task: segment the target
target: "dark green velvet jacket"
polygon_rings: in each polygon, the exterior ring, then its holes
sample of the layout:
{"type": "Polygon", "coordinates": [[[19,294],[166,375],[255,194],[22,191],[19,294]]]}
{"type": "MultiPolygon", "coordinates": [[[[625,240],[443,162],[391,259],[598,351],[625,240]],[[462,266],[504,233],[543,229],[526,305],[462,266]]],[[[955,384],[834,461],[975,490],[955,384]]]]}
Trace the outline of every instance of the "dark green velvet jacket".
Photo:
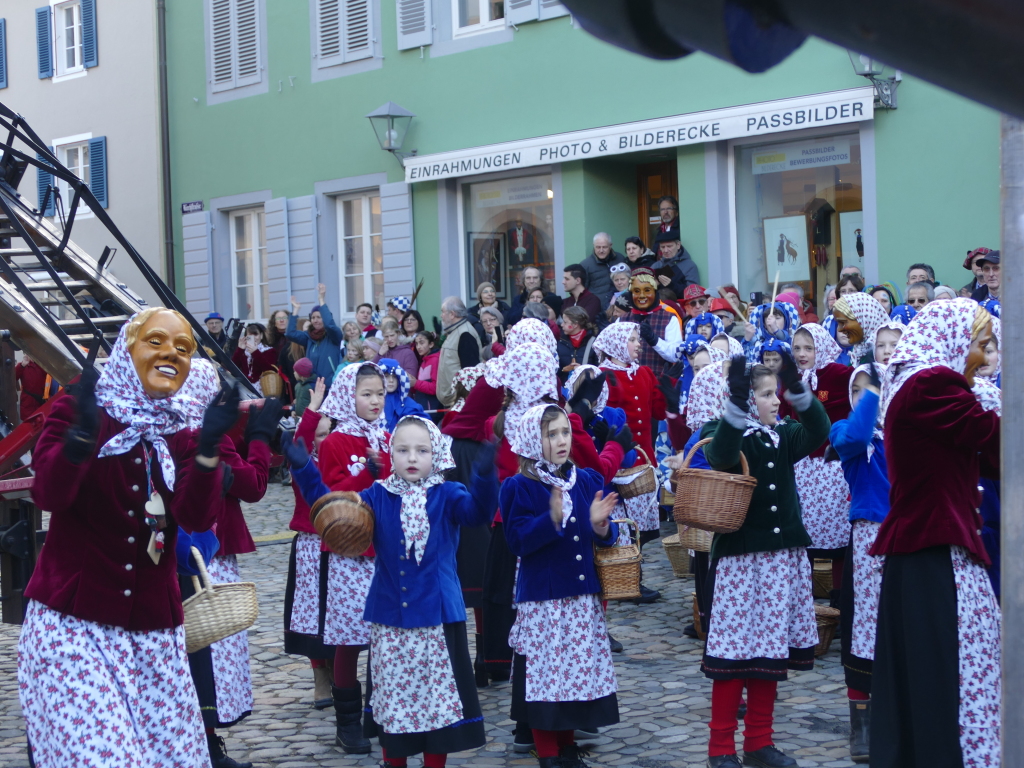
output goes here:
{"type": "Polygon", "coordinates": [[[713,441],[704,448],[705,457],[714,470],[741,473],[739,454],[741,449],[747,460],[751,474],[758,480],[745,521],[739,530],[730,534],[715,534],[711,552],[713,558],[756,552],[810,546],[811,540],[803,525],[793,466],[800,460],[811,454],[829,437],[830,422],[824,408],[817,398],[812,398],[811,405],[801,416],[802,422],[787,418],[774,428],[780,437],[778,449],[762,431],[744,437],[744,429],[734,427],[725,419],[707,423],[702,429],[701,438],[713,437],[713,441]]]}

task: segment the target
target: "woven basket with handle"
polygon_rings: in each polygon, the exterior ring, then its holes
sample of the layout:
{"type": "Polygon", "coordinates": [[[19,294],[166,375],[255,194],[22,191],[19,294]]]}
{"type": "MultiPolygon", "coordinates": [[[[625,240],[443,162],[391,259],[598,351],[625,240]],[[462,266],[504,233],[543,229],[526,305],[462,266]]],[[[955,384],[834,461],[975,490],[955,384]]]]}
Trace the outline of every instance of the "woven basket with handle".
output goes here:
{"type": "Polygon", "coordinates": [[[640,550],[638,525],[631,519],[618,519],[616,523],[629,525],[633,531],[630,544],[626,545],[605,547],[595,546],[594,563],[601,586],[601,600],[623,600],[636,599],[641,596],[640,589],[642,556],[640,550]]]}
{"type": "Polygon", "coordinates": [[[691,469],[689,464],[697,449],[711,442],[711,437],[696,443],[685,457],[683,466],[675,474],[676,494],[673,511],[675,520],[678,524],[716,533],[733,533],[741,527],[745,519],[757,479],[749,475],[749,467],[744,454],[740,452],[742,475],[706,469],[691,469]]]}
{"type": "Polygon", "coordinates": [[[357,557],[367,550],[372,542],[374,527],[374,518],[373,513],[357,493],[349,491],[327,493],[311,505],[310,520],[320,537],[331,551],[345,557],[357,557]]]}
{"type": "Polygon", "coordinates": [[[815,604],[814,608],[819,640],[815,649],[815,657],[824,656],[829,650],[839,624],[840,616],[839,610],[823,605],[815,604]]]}
{"type": "Polygon", "coordinates": [[[273,368],[262,373],[260,377],[260,390],[265,398],[274,397],[279,398],[283,391],[283,380],[280,371],[276,365],[273,368]]]}
{"type": "Polygon", "coordinates": [[[829,599],[833,587],[833,578],[832,561],[824,559],[815,559],[813,562],[813,594],[814,598],[829,599]]]}
{"type": "Polygon", "coordinates": [[[686,550],[692,550],[695,552],[710,552],[713,539],[713,533],[700,529],[688,526],[678,526],[679,531],[678,535],[680,545],[686,550]]]}
{"type": "Polygon", "coordinates": [[[212,584],[204,562],[198,549],[192,546],[191,551],[202,577],[191,577],[197,593],[183,601],[184,621],[187,653],[192,653],[247,629],[254,624],[258,616],[258,607],[256,585],[251,582],[212,584]]]}
{"type": "Polygon", "coordinates": [[[689,563],[690,559],[688,550],[680,545],[679,534],[673,534],[660,538],[675,576],[679,578],[684,578],[692,575],[690,572],[689,563]]]}
{"type": "Polygon", "coordinates": [[[613,481],[616,492],[624,499],[634,498],[655,491],[657,487],[657,481],[654,467],[645,451],[638,446],[634,449],[644,457],[644,464],[618,470],[613,481]],[[624,478],[633,478],[627,482],[616,482],[624,478]]]}

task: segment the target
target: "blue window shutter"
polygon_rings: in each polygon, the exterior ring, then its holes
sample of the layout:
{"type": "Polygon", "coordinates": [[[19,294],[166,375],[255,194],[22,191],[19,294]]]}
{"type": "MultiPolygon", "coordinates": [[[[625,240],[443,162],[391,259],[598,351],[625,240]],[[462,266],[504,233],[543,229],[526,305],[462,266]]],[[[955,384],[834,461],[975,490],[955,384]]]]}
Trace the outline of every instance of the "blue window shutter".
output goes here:
{"type": "MultiPolygon", "coordinates": [[[[54,185],[54,179],[52,175],[41,168],[37,168],[37,183],[38,195],[37,208],[42,209],[43,201],[46,196],[50,186],[54,185]]],[[[50,191],[46,204],[46,208],[43,212],[43,216],[53,216],[55,211],[54,204],[55,191],[50,191]]],[[[41,155],[37,153],[37,159],[43,162],[50,162],[41,155]]],[[[53,153],[53,147],[49,147],[50,152],[53,153]]]]}
{"type": "Polygon", "coordinates": [[[96,11],[95,0],[80,0],[82,31],[83,61],[84,68],[96,67],[98,63],[98,55],[96,21],[96,11]]]}
{"type": "Polygon", "coordinates": [[[108,206],[107,159],[106,137],[98,137],[89,140],[89,151],[90,173],[89,187],[99,203],[105,210],[108,206]]]}
{"type": "Polygon", "coordinates": [[[38,77],[42,79],[51,78],[53,74],[52,43],[52,22],[51,9],[48,5],[35,10],[36,22],[38,77]]]}
{"type": "Polygon", "coordinates": [[[0,19],[0,89],[8,87],[7,66],[6,37],[6,19],[0,19]]]}

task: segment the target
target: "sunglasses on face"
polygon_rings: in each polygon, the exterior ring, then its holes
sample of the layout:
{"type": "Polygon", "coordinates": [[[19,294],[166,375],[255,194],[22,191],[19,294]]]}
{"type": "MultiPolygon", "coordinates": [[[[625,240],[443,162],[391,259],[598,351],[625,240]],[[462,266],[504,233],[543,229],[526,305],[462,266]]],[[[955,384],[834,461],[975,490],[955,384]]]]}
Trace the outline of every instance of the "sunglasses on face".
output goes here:
{"type": "Polygon", "coordinates": [[[699,299],[690,300],[687,304],[688,306],[693,308],[706,306],[708,302],[707,298],[703,298],[699,299]]]}

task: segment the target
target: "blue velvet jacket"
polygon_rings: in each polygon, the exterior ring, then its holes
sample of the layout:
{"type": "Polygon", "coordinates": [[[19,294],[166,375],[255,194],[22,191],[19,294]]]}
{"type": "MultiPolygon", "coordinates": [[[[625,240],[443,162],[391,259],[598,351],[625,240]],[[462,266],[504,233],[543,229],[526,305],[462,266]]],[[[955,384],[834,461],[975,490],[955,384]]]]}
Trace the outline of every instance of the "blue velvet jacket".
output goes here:
{"type": "Polygon", "coordinates": [[[618,525],[612,521],[608,539],[597,540],[590,522],[590,507],[595,495],[604,485],[603,477],[595,470],[576,467],[577,480],[570,494],[574,510],[565,527],[556,528],[550,516],[551,486],[519,474],[506,479],[501,485],[499,499],[505,534],[511,552],[521,558],[516,591],[516,602],[537,601],[600,593],[600,585],[594,565],[593,545],[611,546],[618,537],[618,525]]]}
{"type": "MultiPolygon", "coordinates": [[[[460,526],[475,526],[488,524],[496,504],[495,491],[497,483],[492,471],[486,475],[480,475],[474,470],[471,481],[472,493],[461,483],[447,482],[428,488],[426,509],[430,524],[430,532],[422,559],[417,565],[415,553],[407,556],[400,521],[401,498],[387,490],[378,481],[360,495],[375,513],[373,544],[376,554],[374,575],[369,591],[363,618],[368,622],[403,628],[427,627],[466,620],[466,612],[456,562],[460,526]]],[[[310,504],[329,490],[321,481],[316,467],[311,460],[302,470],[293,471],[293,481],[298,483],[304,497],[310,504]]]]}

